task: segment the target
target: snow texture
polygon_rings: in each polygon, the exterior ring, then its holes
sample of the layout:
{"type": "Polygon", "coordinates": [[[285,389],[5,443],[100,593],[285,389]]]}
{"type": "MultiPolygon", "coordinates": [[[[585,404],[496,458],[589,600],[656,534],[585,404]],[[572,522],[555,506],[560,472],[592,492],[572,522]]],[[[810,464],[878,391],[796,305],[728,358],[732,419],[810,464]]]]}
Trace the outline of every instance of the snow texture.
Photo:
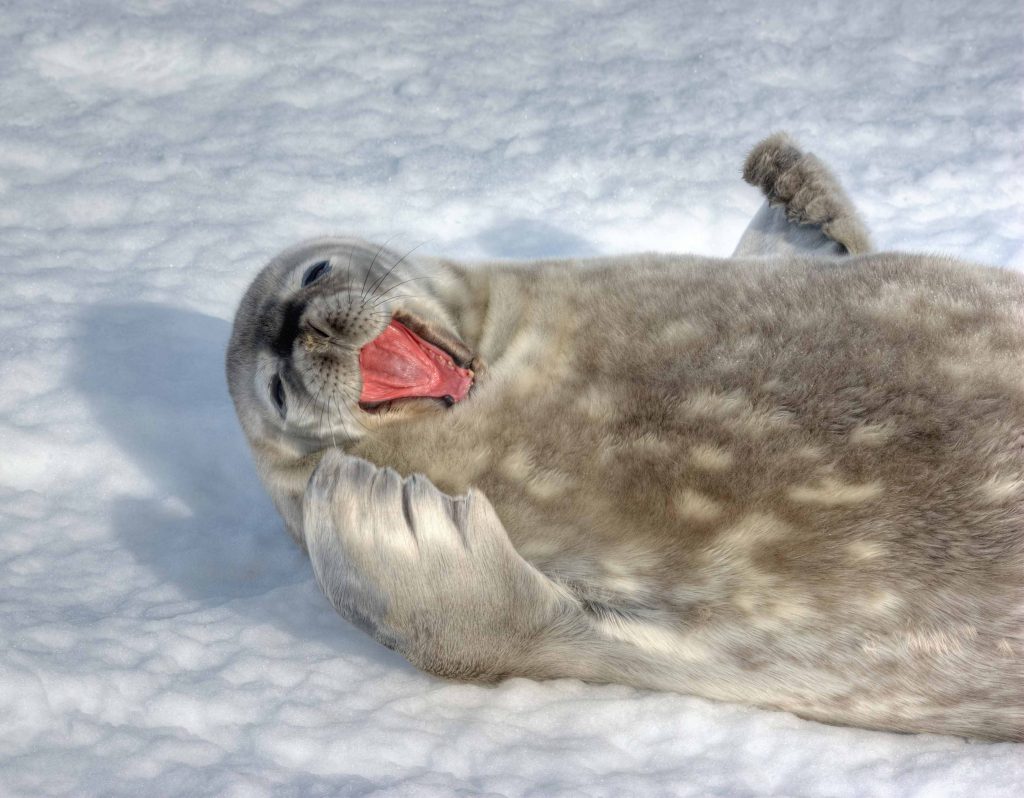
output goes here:
{"type": "Polygon", "coordinates": [[[221,360],[235,304],[256,269],[279,248],[316,233],[345,232],[462,256],[585,255],[647,249],[729,254],[761,200],[738,176],[746,150],[767,133],[784,128],[838,171],[882,248],[939,251],[1004,266],[1024,267],[1022,164],[1024,18],[1018,0],[883,3],[638,0],[631,2],[253,0],[221,3],[166,0],[7,0],[0,16],[0,385],[0,793],[16,795],[638,795],[1007,796],[1024,794],[1024,747],[933,736],[902,736],[814,724],[785,714],[612,686],[514,680],[493,688],[443,683],[424,675],[342,622],[317,591],[307,561],[288,539],[255,475],[226,393],[221,360]]]}

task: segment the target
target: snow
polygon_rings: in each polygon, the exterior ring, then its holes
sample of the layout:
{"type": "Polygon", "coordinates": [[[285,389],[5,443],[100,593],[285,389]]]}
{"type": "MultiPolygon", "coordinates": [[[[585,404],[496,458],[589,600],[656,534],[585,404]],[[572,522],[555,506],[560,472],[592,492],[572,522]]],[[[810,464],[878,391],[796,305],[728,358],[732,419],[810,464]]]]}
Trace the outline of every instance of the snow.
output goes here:
{"type": "Polygon", "coordinates": [[[941,251],[1008,267],[1024,267],[1023,163],[1024,10],[1016,0],[853,4],[839,0],[791,4],[663,0],[334,3],[327,0],[253,0],[220,4],[167,0],[13,0],[0,17],[0,452],[0,793],[28,795],[634,795],[1011,796],[1024,791],[1024,747],[823,726],[783,714],[622,687],[513,680],[492,688],[443,683],[422,674],[339,620],[316,589],[308,563],[284,532],[254,473],[223,384],[222,357],[235,304],[257,268],[277,250],[308,235],[345,231],[450,255],[525,257],[654,249],[729,254],[760,199],[738,177],[745,150],[772,130],[785,129],[836,168],[883,248],[941,251]]]}

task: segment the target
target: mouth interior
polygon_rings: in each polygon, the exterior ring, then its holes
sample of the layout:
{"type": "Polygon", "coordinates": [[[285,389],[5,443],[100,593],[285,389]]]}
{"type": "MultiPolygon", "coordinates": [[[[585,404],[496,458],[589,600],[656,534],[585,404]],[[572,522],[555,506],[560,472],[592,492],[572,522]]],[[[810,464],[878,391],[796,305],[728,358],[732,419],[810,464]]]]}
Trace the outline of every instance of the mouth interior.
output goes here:
{"type": "Polygon", "coordinates": [[[362,347],[358,356],[363,383],[359,403],[371,406],[397,399],[410,398],[433,398],[449,400],[453,403],[464,399],[473,383],[473,371],[457,366],[450,355],[439,347],[425,340],[400,322],[392,319],[388,327],[377,337],[362,347]]]}

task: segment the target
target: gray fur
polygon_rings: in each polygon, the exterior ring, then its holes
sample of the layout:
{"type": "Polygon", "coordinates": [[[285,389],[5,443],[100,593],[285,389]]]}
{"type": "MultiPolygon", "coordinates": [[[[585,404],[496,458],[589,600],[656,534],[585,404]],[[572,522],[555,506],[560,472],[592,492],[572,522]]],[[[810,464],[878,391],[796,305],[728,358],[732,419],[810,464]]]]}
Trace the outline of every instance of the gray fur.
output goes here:
{"type": "Polygon", "coordinates": [[[396,253],[352,240],[325,239],[286,252],[266,267],[242,302],[228,354],[229,385],[262,476],[295,537],[308,547],[318,581],[338,611],[425,670],[451,678],[491,681],[510,675],[617,682],[789,710],[808,718],[877,728],[1024,741],[1024,280],[1020,275],[938,257],[890,253],[821,257],[822,236],[852,252],[869,246],[867,236],[834,178],[786,139],[773,137],[752,152],[745,171],[782,205],[792,224],[820,227],[809,239],[780,232],[790,249],[771,257],[778,239],[731,259],[652,254],[574,261],[464,265],[396,253]],[[376,335],[394,312],[412,314],[453,347],[470,353],[477,381],[469,397],[449,409],[421,399],[372,415],[356,405],[353,352],[376,335]],[[279,323],[279,305],[298,295],[327,341],[303,331],[287,357],[261,355],[279,323]],[[267,369],[292,368],[303,385],[340,386],[315,392],[298,389],[283,421],[264,398],[267,369]],[[306,265],[329,255],[335,267],[330,278],[303,290],[296,283],[306,265]],[[796,170],[826,196],[780,190],[796,170]]]}

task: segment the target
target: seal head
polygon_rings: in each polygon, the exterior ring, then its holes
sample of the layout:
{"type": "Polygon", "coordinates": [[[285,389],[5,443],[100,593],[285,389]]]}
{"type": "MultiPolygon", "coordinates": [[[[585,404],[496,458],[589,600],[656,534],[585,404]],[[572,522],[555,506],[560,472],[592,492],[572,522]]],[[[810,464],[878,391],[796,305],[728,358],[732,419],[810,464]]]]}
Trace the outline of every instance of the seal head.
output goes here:
{"type": "Polygon", "coordinates": [[[299,500],[311,467],[325,447],[352,445],[368,432],[417,413],[437,413],[468,396],[480,364],[458,333],[451,309],[461,285],[454,268],[351,238],[322,238],[297,245],[279,254],[260,272],[244,296],[237,313],[227,355],[228,386],[243,429],[255,453],[257,465],[293,535],[301,541],[299,500]]]}

